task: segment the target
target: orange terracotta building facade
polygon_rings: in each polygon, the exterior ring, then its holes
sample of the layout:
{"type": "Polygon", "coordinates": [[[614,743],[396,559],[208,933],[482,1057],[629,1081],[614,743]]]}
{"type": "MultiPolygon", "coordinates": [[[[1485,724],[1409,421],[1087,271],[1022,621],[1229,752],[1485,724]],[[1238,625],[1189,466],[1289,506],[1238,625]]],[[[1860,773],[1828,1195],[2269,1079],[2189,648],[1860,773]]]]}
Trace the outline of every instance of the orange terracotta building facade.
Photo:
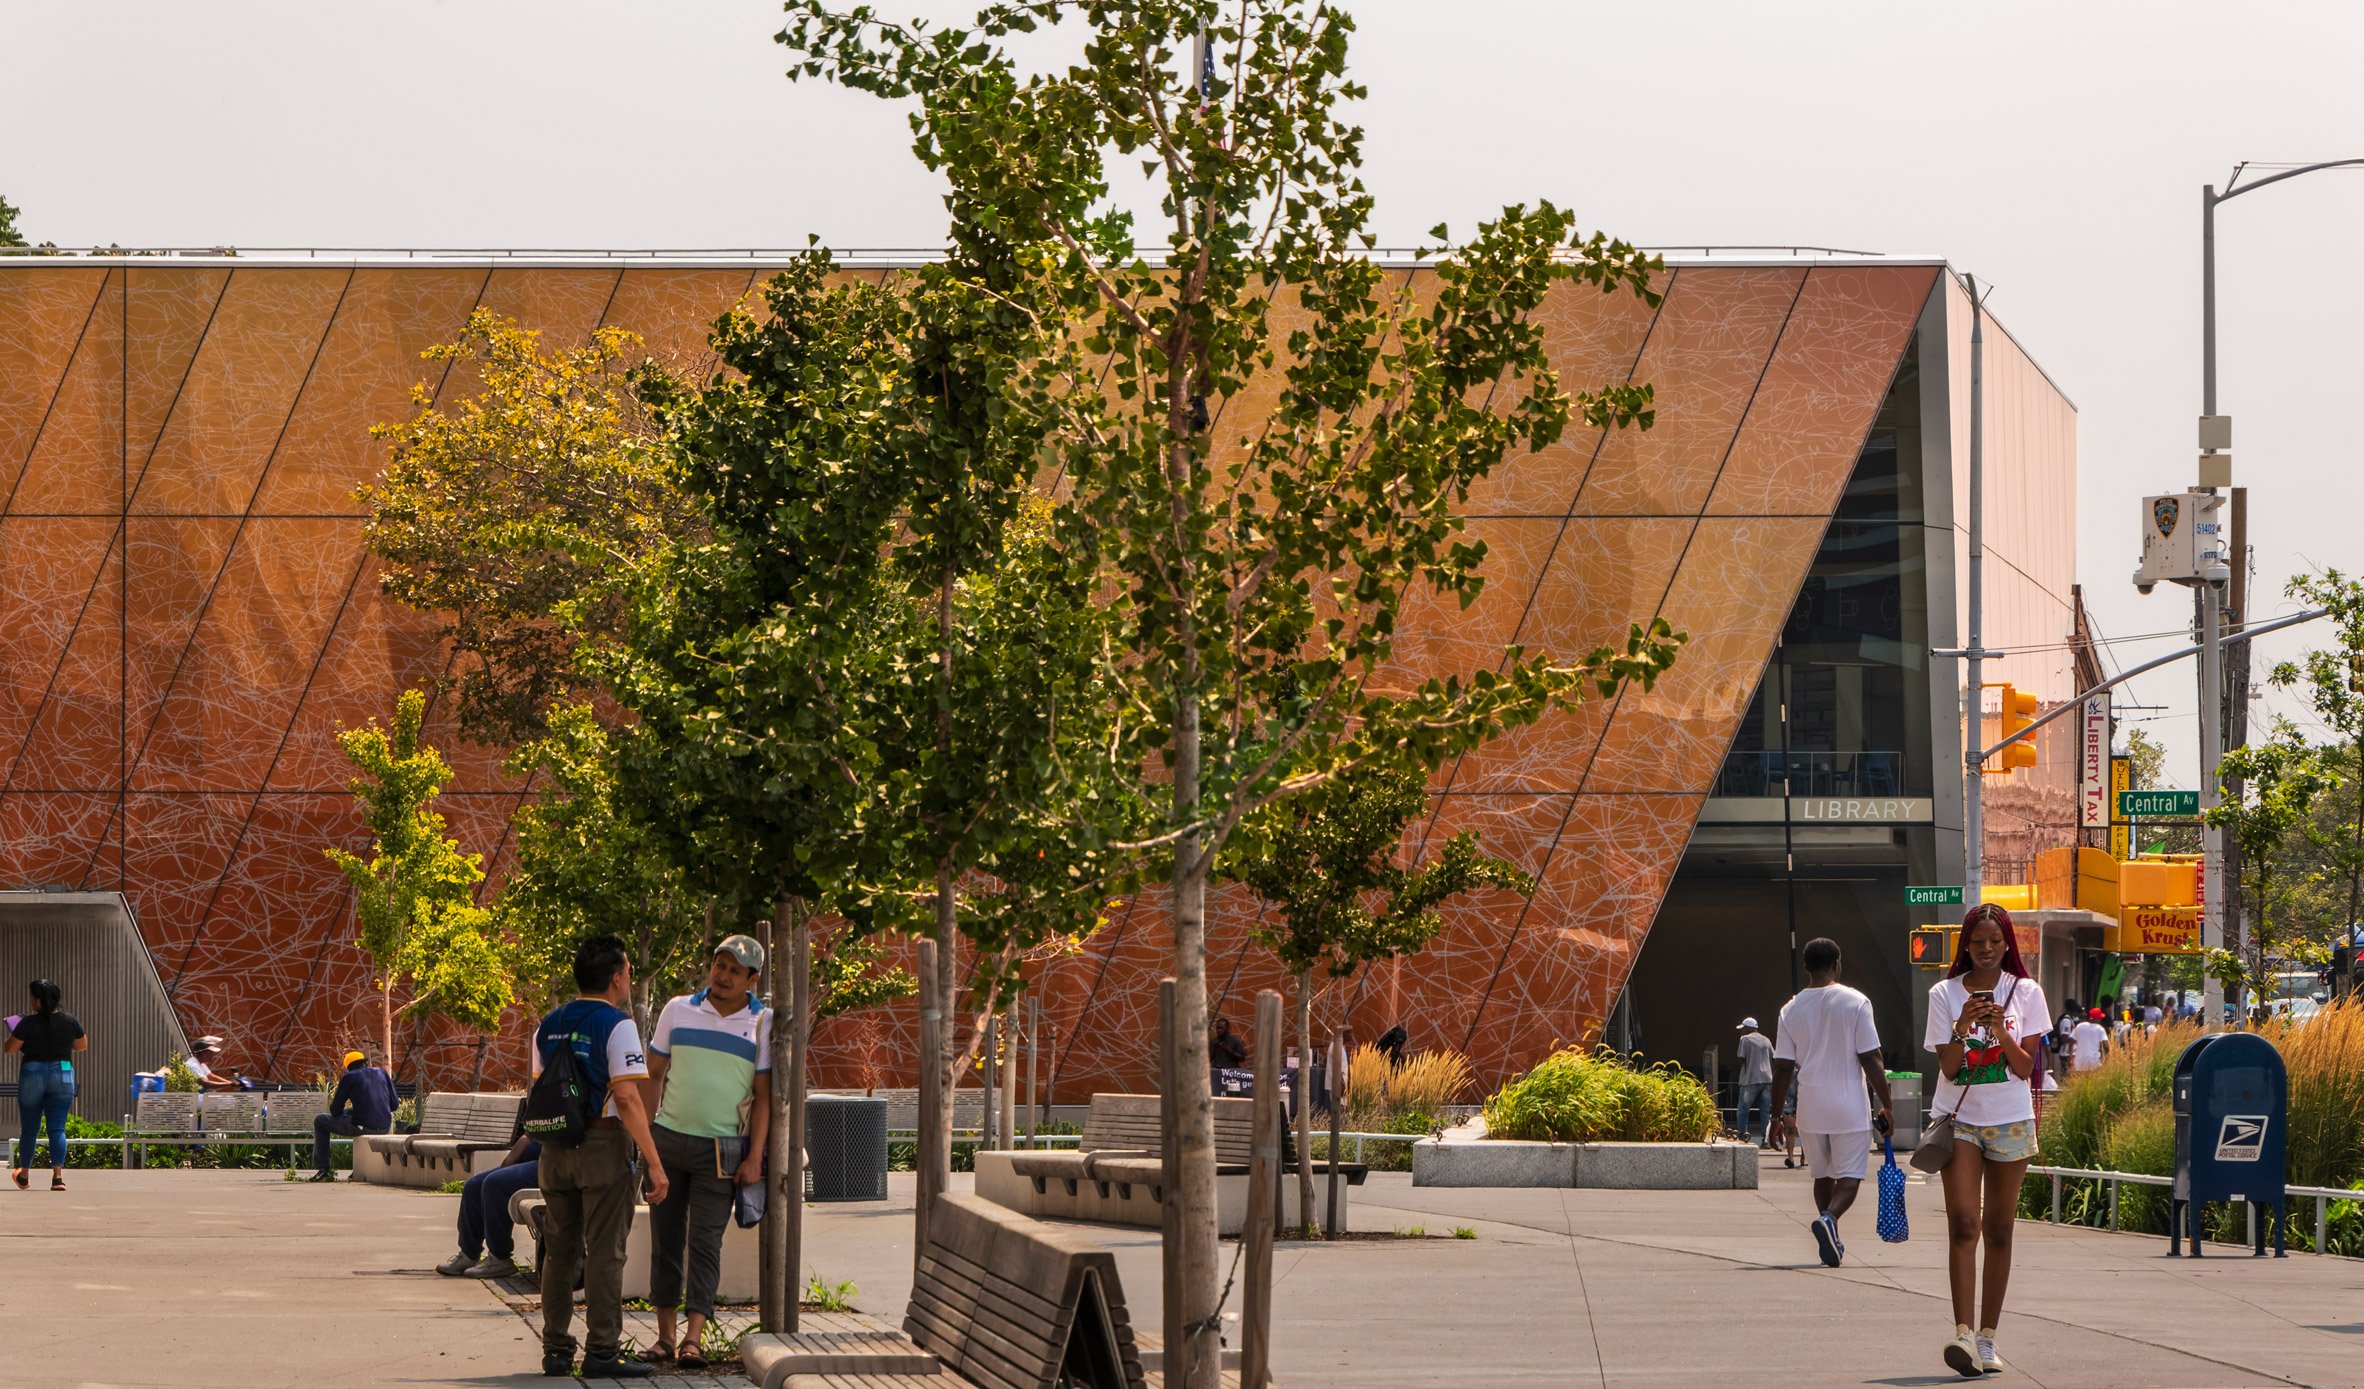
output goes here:
{"type": "MultiPolygon", "coordinates": [[[[185,1030],[231,1036],[232,1063],[257,1076],[308,1077],[375,1013],[344,882],[320,851],[365,842],[333,733],[389,711],[399,690],[433,681],[446,666],[434,625],[380,596],[352,495],[383,463],[369,426],[402,416],[414,381],[457,400],[471,383],[430,375],[418,356],[482,307],[515,317],[561,347],[606,323],[639,332],[654,357],[691,369],[706,361],[705,328],[763,274],[747,264],[257,261],[181,258],[0,261],[0,886],[125,891],[185,1030]]],[[[1771,264],[1674,264],[1659,307],[1563,284],[1544,309],[1554,364],[1569,387],[1633,379],[1655,386],[1658,424],[1650,432],[1574,432],[1547,453],[1510,459],[1468,504],[1469,531],[1489,543],[1488,582],[1475,608],[1438,604],[1408,614],[1398,658],[1416,671],[1470,670],[1498,659],[1504,644],[1580,652],[1657,613],[1692,635],[1678,665],[1656,688],[1551,718],[1439,772],[1426,838],[1470,827],[1538,878],[1532,899],[1494,891],[1456,904],[1434,949],[1324,995],[1324,1017],[1351,1016],[1366,1038],[1407,1015],[1430,1023],[1426,1042],[1464,1046],[1487,1080],[1597,1031],[1632,967],[1899,363],[1949,291],[1937,262],[1806,259],[1771,264]]],[[[1060,1099],[1144,1083],[1152,1071],[1154,995],[1169,943],[1152,893],[1042,979],[1050,1074],[1060,1099]]],[[[501,876],[521,788],[441,721],[432,732],[459,773],[441,802],[456,834],[501,876]]],[[[907,1008],[830,1021],[815,1038],[824,1082],[907,1085],[914,1021],[907,1008]]],[[[1243,1018],[1280,971],[1246,940],[1256,905],[1227,891],[1211,911],[1212,978],[1225,1010],[1243,1018]]],[[[420,1056],[435,1086],[473,1079],[475,1039],[429,1036],[420,1056]]],[[[516,1035],[492,1042],[485,1081],[515,1078],[522,1049],[516,1035]]]]}

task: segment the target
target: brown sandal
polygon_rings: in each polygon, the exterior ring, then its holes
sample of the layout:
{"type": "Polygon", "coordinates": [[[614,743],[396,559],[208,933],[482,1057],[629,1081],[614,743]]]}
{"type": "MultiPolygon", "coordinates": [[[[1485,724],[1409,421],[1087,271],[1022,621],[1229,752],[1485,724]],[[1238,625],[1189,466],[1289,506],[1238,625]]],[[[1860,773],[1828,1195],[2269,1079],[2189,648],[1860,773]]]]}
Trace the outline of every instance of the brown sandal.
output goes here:
{"type": "Polygon", "coordinates": [[[675,1362],[676,1368],[685,1371],[702,1371],[709,1368],[709,1363],[696,1346],[686,1346],[681,1349],[675,1362]]]}
{"type": "Polygon", "coordinates": [[[639,1358],[650,1364],[672,1364],[675,1359],[675,1349],[670,1342],[660,1340],[646,1351],[641,1353],[639,1358]]]}

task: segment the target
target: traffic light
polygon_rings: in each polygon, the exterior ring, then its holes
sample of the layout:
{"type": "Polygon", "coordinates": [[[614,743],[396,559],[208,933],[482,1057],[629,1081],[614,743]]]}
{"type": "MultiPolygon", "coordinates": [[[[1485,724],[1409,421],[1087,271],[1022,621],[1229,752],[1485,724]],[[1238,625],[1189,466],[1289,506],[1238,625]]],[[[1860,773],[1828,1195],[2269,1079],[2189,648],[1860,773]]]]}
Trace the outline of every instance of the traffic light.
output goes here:
{"type": "Polygon", "coordinates": [[[1917,928],[1910,932],[1909,957],[1912,964],[1924,968],[1945,968],[1949,966],[1953,955],[1952,940],[1955,933],[1954,928],[1917,928]]]}
{"type": "MultiPolygon", "coordinates": [[[[2027,728],[2034,718],[2038,702],[2034,694],[2017,690],[2015,686],[2005,683],[2001,685],[2001,736],[2006,739],[2027,728]]],[[[2002,746],[1998,757],[1992,760],[2000,764],[1988,770],[2003,773],[2035,766],[2038,761],[2038,752],[2032,739],[2021,739],[2002,746]]]]}

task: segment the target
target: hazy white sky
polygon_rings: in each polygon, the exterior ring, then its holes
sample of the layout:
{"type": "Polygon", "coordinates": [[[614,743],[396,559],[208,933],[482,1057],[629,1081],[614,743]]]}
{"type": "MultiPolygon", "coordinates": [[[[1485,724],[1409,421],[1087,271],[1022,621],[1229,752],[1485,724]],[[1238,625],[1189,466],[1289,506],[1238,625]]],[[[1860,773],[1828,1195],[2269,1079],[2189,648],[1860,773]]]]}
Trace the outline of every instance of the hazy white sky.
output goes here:
{"type": "MultiPolygon", "coordinates": [[[[1643,244],[1796,243],[1943,256],[1996,288],[1990,306],[2080,406],[2080,573],[2102,634],[2115,639],[2185,627],[2191,608],[2182,590],[2134,595],[2138,496],[2188,483],[2199,400],[2198,189],[2236,163],[2364,157],[2357,93],[2364,7],[2342,3],[1865,3],[1604,5],[1571,0],[1364,0],[1351,66],[1372,91],[1362,115],[1382,240],[1407,245],[1439,219],[1463,227],[1506,202],[1546,197],[1576,206],[1587,223],[1643,244]]],[[[933,187],[908,158],[901,114],[866,97],[784,81],[777,6],[761,1],[183,5],[130,0],[87,6],[0,0],[0,184],[33,240],[178,245],[669,247],[933,245],[942,225],[933,187]]],[[[2284,610],[2282,579],[2318,566],[2364,569],[2355,450],[2344,422],[2356,394],[2364,289],[2351,249],[2364,229],[2364,169],[2292,180],[2220,212],[2220,406],[2236,418],[2237,479],[2250,487],[2261,615],[2284,610]]],[[[2193,692],[2187,666],[2136,681],[2135,699],[2170,706],[2145,727],[2170,743],[2179,784],[2192,785],[2193,692]]],[[[971,6],[881,0],[881,10],[957,17],[971,6]]],[[[2268,693],[2259,712],[2305,712],[2295,695],[2268,693]]],[[[2150,641],[2115,647],[2124,665],[2167,647],[2150,641]]]]}

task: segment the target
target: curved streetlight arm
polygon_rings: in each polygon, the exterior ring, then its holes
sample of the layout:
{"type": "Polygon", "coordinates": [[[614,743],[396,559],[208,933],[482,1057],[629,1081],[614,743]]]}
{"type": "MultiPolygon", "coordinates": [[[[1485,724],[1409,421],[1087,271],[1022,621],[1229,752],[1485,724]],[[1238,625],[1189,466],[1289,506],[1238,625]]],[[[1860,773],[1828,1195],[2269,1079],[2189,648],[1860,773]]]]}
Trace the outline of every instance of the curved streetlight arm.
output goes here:
{"type": "MultiPolygon", "coordinates": [[[[1967,753],[1966,760],[1973,768],[1982,768],[1985,762],[2008,745],[2025,739],[2047,723],[2081,707],[2085,700],[2137,676],[2178,660],[2198,654],[2206,649],[2205,644],[2195,644],[2145,662],[2095,686],[2082,691],[1990,747],[1967,753]]],[[[2313,609],[2266,623],[2236,627],[2221,639],[2248,638],[2304,623],[2328,615],[2328,609],[2313,609]]],[[[1940,656],[1954,653],[1931,652],[1940,656]]]]}
{"type": "Polygon", "coordinates": [[[2290,169],[2256,181],[2246,186],[2237,186],[2237,182],[2247,164],[2238,166],[2221,194],[2210,191],[2210,202],[2219,203],[2291,178],[2330,168],[2364,166],[2364,157],[2338,160],[2317,162],[2290,169]]]}

